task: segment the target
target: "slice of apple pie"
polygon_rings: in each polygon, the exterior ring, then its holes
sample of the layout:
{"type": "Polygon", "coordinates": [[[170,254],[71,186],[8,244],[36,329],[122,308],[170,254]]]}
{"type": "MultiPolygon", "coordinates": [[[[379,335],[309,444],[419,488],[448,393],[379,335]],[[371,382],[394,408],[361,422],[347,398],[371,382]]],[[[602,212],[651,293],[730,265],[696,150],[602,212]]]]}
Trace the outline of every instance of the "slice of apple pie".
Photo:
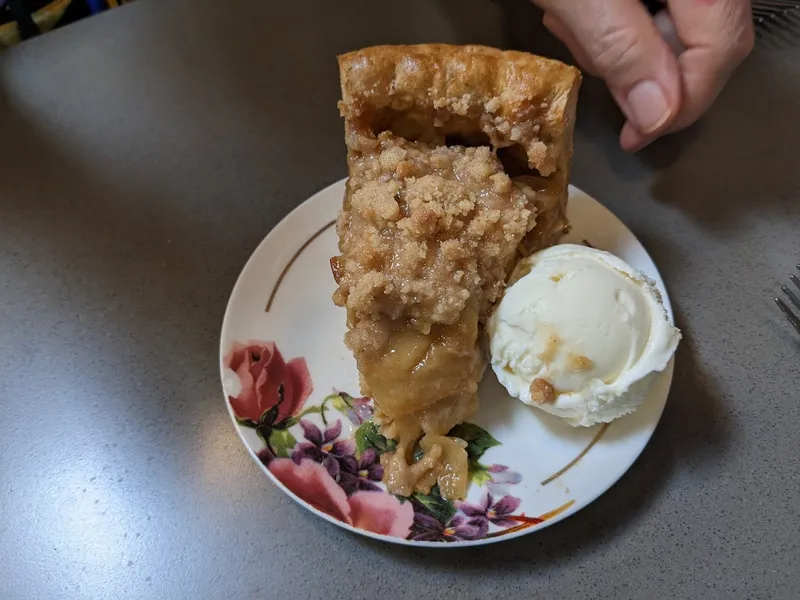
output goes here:
{"type": "Polygon", "coordinates": [[[479,347],[480,325],[502,293],[506,279],[518,258],[555,242],[567,226],[565,212],[579,71],[559,62],[527,54],[476,46],[419,45],[374,47],[341,56],[339,60],[349,171],[346,195],[337,226],[341,254],[330,261],[338,285],[333,302],[347,309],[346,345],[354,352],[361,378],[362,393],[375,398],[377,419],[384,435],[397,441],[396,451],[383,455],[384,481],[391,492],[402,495],[428,491],[436,482],[445,498],[463,498],[468,484],[466,442],[446,434],[476,411],[477,388],[486,364],[479,347]]]}

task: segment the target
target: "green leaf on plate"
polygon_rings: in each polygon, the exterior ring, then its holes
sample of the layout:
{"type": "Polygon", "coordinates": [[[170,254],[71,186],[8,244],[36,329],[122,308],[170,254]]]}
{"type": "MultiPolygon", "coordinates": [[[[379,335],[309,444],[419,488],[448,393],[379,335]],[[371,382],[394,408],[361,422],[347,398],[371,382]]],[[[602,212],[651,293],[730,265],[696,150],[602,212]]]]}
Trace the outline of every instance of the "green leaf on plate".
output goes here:
{"type": "Polygon", "coordinates": [[[323,403],[330,401],[333,408],[340,413],[346,414],[348,410],[351,410],[353,406],[353,398],[349,395],[343,392],[328,395],[323,403]]]}
{"type": "Polygon", "coordinates": [[[301,417],[297,416],[298,417],[289,417],[283,421],[279,422],[275,427],[282,429],[288,429],[292,427],[298,423],[301,417]]]}
{"type": "Polygon", "coordinates": [[[244,426],[250,428],[258,428],[258,423],[248,418],[243,418],[236,416],[236,420],[239,425],[244,426]]]}
{"type": "Polygon", "coordinates": [[[447,524],[455,514],[456,510],[453,502],[442,497],[437,483],[432,487],[430,492],[427,494],[416,493],[411,496],[411,500],[417,510],[422,510],[443,524],[447,524]]]}
{"type": "Polygon", "coordinates": [[[498,441],[485,430],[475,424],[467,423],[463,423],[453,427],[447,435],[451,437],[461,438],[467,442],[467,453],[471,461],[477,461],[485,452],[488,448],[501,445],[498,441]]]}
{"type": "Polygon", "coordinates": [[[492,479],[487,467],[475,459],[470,459],[468,463],[468,471],[471,481],[478,486],[482,486],[492,479]]]}
{"type": "Polygon", "coordinates": [[[268,444],[268,440],[272,432],[272,427],[269,425],[258,425],[255,429],[256,433],[261,440],[266,444],[268,444]]]}
{"type": "Polygon", "coordinates": [[[282,421],[276,424],[275,426],[280,428],[287,429],[299,423],[300,419],[308,415],[313,414],[321,414],[323,411],[323,406],[313,406],[306,409],[296,416],[289,417],[282,421]]]}
{"type": "Polygon", "coordinates": [[[380,432],[377,425],[372,421],[367,421],[358,427],[355,433],[355,439],[358,452],[360,456],[367,448],[373,448],[378,455],[395,450],[396,442],[383,436],[380,432]]]}
{"type": "Polygon", "coordinates": [[[292,450],[297,442],[293,435],[287,430],[283,429],[273,429],[269,436],[269,445],[277,458],[288,458],[292,450]]]}

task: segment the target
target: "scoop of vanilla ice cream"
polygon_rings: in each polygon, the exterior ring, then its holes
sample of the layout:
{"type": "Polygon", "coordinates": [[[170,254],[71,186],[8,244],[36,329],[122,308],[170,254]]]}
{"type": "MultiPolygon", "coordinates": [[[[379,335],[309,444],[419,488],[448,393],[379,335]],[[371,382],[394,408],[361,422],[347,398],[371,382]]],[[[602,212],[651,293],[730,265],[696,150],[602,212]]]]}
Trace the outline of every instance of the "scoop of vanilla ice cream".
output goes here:
{"type": "Polygon", "coordinates": [[[524,402],[566,419],[570,424],[586,426],[609,421],[633,411],[644,401],[657,373],[664,370],[674,353],[681,336],[669,320],[654,282],[610,253],[579,245],[564,244],[543,250],[521,261],[512,275],[510,286],[487,324],[493,370],[508,392],[524,402]]]}

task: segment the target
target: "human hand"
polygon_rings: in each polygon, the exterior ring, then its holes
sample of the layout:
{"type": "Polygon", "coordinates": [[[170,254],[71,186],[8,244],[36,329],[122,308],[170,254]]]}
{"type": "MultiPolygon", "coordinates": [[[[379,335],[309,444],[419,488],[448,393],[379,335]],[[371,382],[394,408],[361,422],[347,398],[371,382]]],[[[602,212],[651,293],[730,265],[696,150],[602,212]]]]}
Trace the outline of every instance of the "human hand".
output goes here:
{"type": "Polygon", "coordinates": [[[624,150],[636,151],[663,135],[686,127],[699,118],[711,105],[734,70],[752,50],[754,42],[750,0],[667,0],[663,11],[654,20],[640,0],[532,0],[545,11],[543,24],[565,44],[584,70],[603,79],[627,119],[620,134],[620,144],[624,150]],[[664,25],[675,28],[666,32],[664,25]]]}

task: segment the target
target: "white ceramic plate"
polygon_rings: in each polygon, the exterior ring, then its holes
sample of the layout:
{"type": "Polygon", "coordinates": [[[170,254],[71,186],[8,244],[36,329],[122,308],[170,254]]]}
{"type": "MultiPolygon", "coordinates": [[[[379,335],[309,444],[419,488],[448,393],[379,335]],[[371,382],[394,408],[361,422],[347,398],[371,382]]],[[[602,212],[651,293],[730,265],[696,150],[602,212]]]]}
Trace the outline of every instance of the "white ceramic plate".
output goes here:
{"type": "MultiPolygon", "coordinates": [[[[488,368],[480,389],[481,409],[460,434],[472,442],[469,449],[476,463],[466,501],[453,503],[434,493],[408,500],[389,495],[380,484],[379,455],[388,444],[371,425],[369,400],[360,398],[355,360],[344,344],[345,314],[330,301],[335,287],[328,260],[338,253],[334,222],[344,194],[344,180],[317,193],[288,215],[260,244],[244,268],[230,297],[221,332],[220,364],[226,403],[241,439],[267,475],[292,498],[321,517],[358,533],[397,543],[434,546],[475,545],[508,539],[535,531],[577,512],[604,492],[625,473],[646,445],[662,413],[672,377],[672,364],[662,374],[646,402],[636,412],[605,426],[578,429],[509,397],[488,368]]],[[[672,313],[664,284],[651,258],[629,229],[601,204],[572,186],[568,214],[573,230],[563,241],[589,244],[615,254],[656,281],[672,320],[672,313]]]]}

